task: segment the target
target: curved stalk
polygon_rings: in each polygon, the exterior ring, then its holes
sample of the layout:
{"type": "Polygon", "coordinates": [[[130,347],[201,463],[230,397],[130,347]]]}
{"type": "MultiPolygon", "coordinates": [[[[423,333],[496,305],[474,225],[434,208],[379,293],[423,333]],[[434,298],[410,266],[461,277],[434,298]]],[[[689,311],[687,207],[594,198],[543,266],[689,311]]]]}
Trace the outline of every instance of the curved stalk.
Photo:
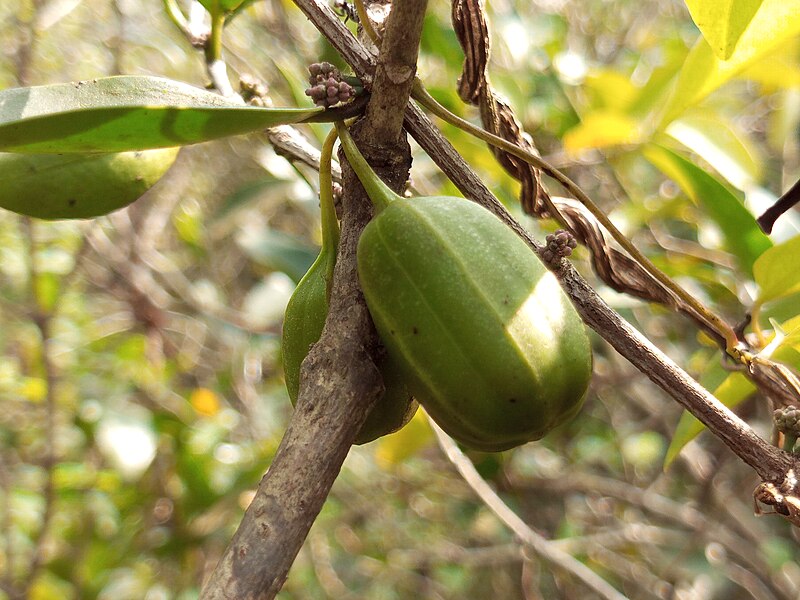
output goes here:
{"type": "Polygon", "coordinates": [[[188,37],[190,37],[190,29],[188,21],[178,6],[175,0],[163,0],[163,4],[167,14],[170,19],[182,33],[188,37]]]}
{"type": "Polygon", "coordinates": [[[222,32],[224,28],[225,20],[225,15],[217,0],[213,5],[213,10],[210,11],[211,17],[211,28],[210,35],[205,48],[207,62],[210,64],[221,59],[222,51],[222,32]]]}
{"type": "Polygon", "coordinates": [[[374,28],[367,14],[363,0],[356,0],[354,2],[359,20],[359,22],[367,35],[376,47],[376,48],[380,48],[381,43],[381,39],[380,37],[374,28]]]}
{"type": "MultiPolygon", "coordinates": [[[[321,254],[327,252],[331,256],[335,257],[337,252],[340,234],[339,226],[335,209],[332,188],[332,154],[334,145],[338,136],[336,128],[332,128],[325,140],[321,150],[319,170],[320,202],[322,237],[322,247],[321,254]]],[[[329,260],[325,276],[328,299],[336,260],[329,260]]]]}
{"type": "Polygon", "coordinates": [[[375,208],[376,212],[381,212],[390,202],[402,198],[380,179],[358,149],[350,134],[346,125],[341,121],[336,121],[335,126],[346,156],[375,208]]]}

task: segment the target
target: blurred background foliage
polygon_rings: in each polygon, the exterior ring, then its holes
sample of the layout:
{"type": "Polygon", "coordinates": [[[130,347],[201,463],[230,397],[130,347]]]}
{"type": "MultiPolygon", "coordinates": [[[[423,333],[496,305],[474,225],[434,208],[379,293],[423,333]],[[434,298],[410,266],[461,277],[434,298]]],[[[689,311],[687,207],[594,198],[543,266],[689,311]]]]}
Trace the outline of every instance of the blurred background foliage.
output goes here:
{"type": "MultiPolygon", "coordinates": [[[[184,148],[169,175],[131,208],[87,222],[39,222],[0,212],[0,596],[6,598],[152,600],[193,599],[233,533],[292,413],[281,373],[279,335],[285,302],[317,251],[320,239],[315,172],[277,156],[265,136],[254,135],[184,148]]],[[[789,332],[779,357],[800,367],[800,276],[792,244],[767,249],[798,234],[798,213],[782,218],[771,242],[753,232],[753,218],[800,174],[800,68],[797,37],[768,31],[776,46],[727,77],[691,70],[700,34],[682,1],[672,0],[492,0],[492,82],[509,100],[545,157],[566,170],[663,269],[733,323],[755,309],[750,333],[761,346],[773,338],[772,317],[789,332]]],[[[800,585],[796,531],[780,518],[754,518],[751,493],[757,478],[724,447],[685,418],[677,406],[595,336],[595,376],[583,414],[539,442],[497,455],[470,453],[481,474],[532,527],[593,568],[631,598],[795,598],[800,585]]],[[[407,429],[353,450],[279,597],[287,599],[502,598],[585,598],[588,592],[568,576],[540,563],[481,503],[444,457],[421,411],[407,429]]],[[[161,75],[203,86],[207,83],[203,58],[171,23],[158,0],[10,0],[0,3],[0,87],[53,83],[119,73],[161,75]]],[[[258,0],[240,11],[224,31],[225,55],[233,76],[247,72],[266,81],[275,105],[305,105],[305,64],[321,59],[342,63],[289,0],[258,0]]],[[[741,375],[727,373],[716,350],[683,319],[599,285],[582,250],[574,262],[614,307],[729,405],[744,401],[737,410],[765,436],[770,434],[770,408],[741,375]]],[[[477,118],[454,91],[463,58],[449,21],[449,3],[432,2],[426,19],[419,73],[435,97],[461,116],[477,118]]],[[[516,203],[517,186],[494,161],[483,143],[447,126],[446,135],[514,214],[538,236],[554,227],[523,216],[516,203]]],[[[416,148],[412,186],[421,193],[456,193],[452,184],[416,148]]],[[[305,133],[318,144],[327,126],[306,127],[305,133]]]]}

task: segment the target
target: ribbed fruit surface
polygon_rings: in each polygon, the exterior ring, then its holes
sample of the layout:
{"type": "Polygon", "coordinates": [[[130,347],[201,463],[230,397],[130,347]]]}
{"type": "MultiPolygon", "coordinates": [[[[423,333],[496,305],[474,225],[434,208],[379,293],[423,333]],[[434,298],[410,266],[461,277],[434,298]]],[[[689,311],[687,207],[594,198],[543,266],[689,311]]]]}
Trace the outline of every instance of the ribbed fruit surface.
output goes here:
{"type": "Polygon", "coordinates": [[[448,196],[393,200],[367,225],[358,245],[358,272],[369,310],[389,354],[401,366],[411,393],[446,432],[467,447],[488,451],[505,450],[539,438],[579,411],[592,374],[592,354],[585,327],[555,278],[525,243],[496,217],[475,203],[448,196]]]}

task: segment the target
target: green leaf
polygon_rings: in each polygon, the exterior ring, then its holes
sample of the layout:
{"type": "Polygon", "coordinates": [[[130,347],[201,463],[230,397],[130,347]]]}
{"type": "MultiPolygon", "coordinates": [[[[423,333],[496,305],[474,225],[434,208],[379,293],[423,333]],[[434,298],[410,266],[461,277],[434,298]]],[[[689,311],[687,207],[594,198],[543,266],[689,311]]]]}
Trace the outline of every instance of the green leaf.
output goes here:
{"type": "Polygon", "coordinates": [[[759,286],[759,293],[756,303],[760,305],[777,298],[787,296],[800,290],[800,235],[785,242],[768,249],[756,260],[753,266],[753,273],[755,281],[759,286]]]}
{"type": "MultiPolygon", "coordinates": [[[[664,469],[666,470],[685,446],[704,430],[705,426],[690,413],[684,410],[676,428],[664,460],[664,469]]],[[[714,391],[714,396],[724,405],[729,408],[733,408],[749,397],[756,389],[755,385],[748,380],[743,374],[737,372],[729,375],[714,391]]]]}
{"type": "Polygon", "coordinates": [[[730,58],[741,36],[762,4],[762,0],[686,0],[689,11],[695,23],[718,58],[725,61],[730,58]]]}
{"type": "Polygon", "coordinates": [[[21,214],[43,219],[81,219],[104,215],[123,207],[138,199],[165,174],[177,157],[178,147],[143,151],[108,154],[26,154],[0,153],[0,207],[21,214]]]}
{"type": "Polygon", "coordinates": [[[686,159],[664,147],[652,144],[644,148],[644,156],[667,176],[674,180],[694,203],[702,208],[714,221],[719,227],[724,237],[726,250],[737,257],[743,269],[751,273],[755,261],[763,252],[772,246],[770,239],[761,231],[755,219],[736,196],[716,179],[686,159]]]}
{"type": "Polygon", "coordinates": [[[71,83],[24,88],[14,88],[0,91],[0,150],[31,153],[114,152],[181,146],[259,130],[281,124],[297,123],[324,111],[320,107],[276,109],[242,105],[232,99],[176,81],[148,76],[118,76],[71,83]]]}
{"type": "Polygon", "coordinates": [[[680,115],[688,107],[698,102],[745,69],[780,47],[800,32],[800,0],[763,0],[760,7],[740,37],[732,54],[725,60],[716,57],[708,42],[703,37],[699,40],[690,53],[679,73],[673,92],[662,113],[661,128],[680,115]]]}

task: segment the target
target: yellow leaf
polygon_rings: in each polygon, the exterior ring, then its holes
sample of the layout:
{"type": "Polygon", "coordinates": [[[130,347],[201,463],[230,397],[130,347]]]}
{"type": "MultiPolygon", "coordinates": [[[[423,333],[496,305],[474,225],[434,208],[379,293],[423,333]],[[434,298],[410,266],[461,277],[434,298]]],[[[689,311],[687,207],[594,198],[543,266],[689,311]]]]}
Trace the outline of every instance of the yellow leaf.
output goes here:
{"type": "Polygon", "coordinates": [[[800,0],[764,0],[747,27],[741,35],[733,52],[726,61],[716,57],[708,42],[702,37],[690,52],[680,72],[672,94],[662,114],[660,129],[679,116],[688,107],[698,102],[732,78],[800,33],[800,0]]]}
{"type": "Polygon", "coordinates": [[[730,58],[741,36],[762,4],[762,0],[686,0],[686,4],[695,23],[702,33],[717,57],[722,60],[726,60],[730,58]]]}
{"type": "Polygon", "coordinates": [[[800,51],[800,44],[796,43],[789,43],[745,69],[740,76],[760,84],[765,95],[776,91],[800,87],[800,65],[797,58],[800,51]]]}
{"type": "Polygon", "coordinates": [[[200,414],[206,416],[214,416],[220,409],[220,404],[219,399],[215,392],[207,388],[196,388],[191,394],[189,400],[194,409],[200,414]]]}
{"type": "Polygon", "coordinates": [[[635,86],[626,75],[617,71],[602,69],[593,69],[584,80],[582,91],[590,98],[589,105],[595,109],[613,109],[619,111],[625,111],[637,98],[642,89],[635,86]]]}
{"type": "Polygon", "coordinates": [[[640,131],[637,123],[628,116],[612,111],[598,111],[586,115],[580,124],[565,133],[563,140],[564,146],[567,151],[573,153],[586,149],[605,148],[622,145],[640,143],[640,131]]]}

